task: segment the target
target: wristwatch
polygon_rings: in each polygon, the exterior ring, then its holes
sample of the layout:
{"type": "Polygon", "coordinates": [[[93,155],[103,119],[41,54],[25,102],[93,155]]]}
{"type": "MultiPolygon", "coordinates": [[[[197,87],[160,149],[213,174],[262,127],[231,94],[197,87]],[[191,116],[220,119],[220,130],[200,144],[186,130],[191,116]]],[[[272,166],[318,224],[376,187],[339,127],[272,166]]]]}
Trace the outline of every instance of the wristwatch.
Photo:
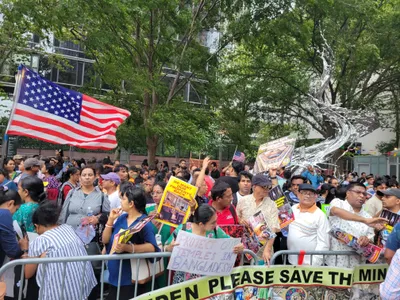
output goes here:
{"type": "Polygon", "coordinates": [[[28,253],[28,250],[26,249],[22,249],[20,250],[24,253],[28,253]]]}

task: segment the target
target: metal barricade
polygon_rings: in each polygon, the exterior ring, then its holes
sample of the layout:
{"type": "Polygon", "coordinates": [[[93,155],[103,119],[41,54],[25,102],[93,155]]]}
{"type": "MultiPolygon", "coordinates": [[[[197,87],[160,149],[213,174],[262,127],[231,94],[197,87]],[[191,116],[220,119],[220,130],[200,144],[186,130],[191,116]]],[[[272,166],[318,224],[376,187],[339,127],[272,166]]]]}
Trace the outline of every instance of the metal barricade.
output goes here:
{"type": "MultiPolygon", "coordinates": [[[[333,266],[337,266],[337,260],[338,256],[348,256],[348,263],[347,267],[350,267],[350,257],[358,256],[360,265],[361,263],[361,256],[354,251],[306,251],[301,253],[300,251],[284,250],[282,250],[275,253],[274,254],[271,259],[270,262],[271,265],[275,265],[275,261],[277,257],[282,256],[283,256],[283,265],[287,265],[288,254],[289,255],[295,255],[299,256],[301,254],[309,255],[310,257],[310,264],[312,264],[312,260],[315,255],[322,256],[323,260],[324,263],[327,256],[335,256],[335,265],[333,266]]],[[[344,267],[346,266],[341,266],[344,267]]]]}
{"type": "MultiPolygon", "coordinates": [[[[88,262],[101,261],[100,288],[100,299],[104,299],[104,272],[106,262],[112,260],[119,260],[119,268],[117,294],[117,299],[119,298],[122,269],[122,264],[124,260],[136,259],[136,275],[134,297],[136,297],[138,292],[138,284],[140,260],[148,259],[152,260],[152,268],[151,291],[155,290],[154,289],[156,278],[156,269],[157,265],[155,262],[161,259],[167,258],[171,256],[171,252],[160,252],[158,253],[124,254],[114,255],[99,255],[91,256],[69,257],[45,258],[37,258],[19,259],[8,262],[0,268],[0,278],[2,278],[7,270],[12,269],[20,265],[21,267],[20,285],[18,295],[18,300],[21,300],[25,284],[21,284],[25,281],[24,271],[27,264],[34,264],[43,265],[43,275],[40,283],[40,287],[44,287],[44,282],[46,271],[48,264],[58,263],[62,265],[63,282],[59,291],[59,297],[57,299],[61,300],[65,299],[64,291],[65,285],[65,274],[68,263],[75,262],[88,262]]],[[[241,266],[243,263],[245,254],[248,254],[252,256],[251,264],[255,264],[257,260],[256,254],[249,250],[245,250],[241,255],[241,266]]],[[[83,268],[81,279],[76,282],[80,282],[80,297],[83,293],[83,285],[86,268],[83,268]]],[[[168,281],[167,285],[170,285],[171,273],[170,269],[163,272],[168,272],[168,281]]],[[[39,289],[39,300],[42,299],[43,295],[39,289]]],[[[49,281],[45,284],[51,284],[49,281]]]]}

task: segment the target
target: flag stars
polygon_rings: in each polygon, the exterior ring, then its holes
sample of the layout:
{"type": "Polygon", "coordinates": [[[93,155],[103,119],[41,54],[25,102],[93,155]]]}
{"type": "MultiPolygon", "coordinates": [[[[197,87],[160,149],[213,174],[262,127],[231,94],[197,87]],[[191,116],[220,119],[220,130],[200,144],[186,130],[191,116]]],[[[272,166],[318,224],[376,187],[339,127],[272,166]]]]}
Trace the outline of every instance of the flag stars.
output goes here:
{"type": "Polygon", "coordinates": [[[36,85],[36,83],[34,81],[31,83],[34,88],[36,85]]]}
{"type": "Polygon", "coordinates": [[[34,98],[38,101],[41,99],[39,98],[41,97],[37,96],[34,98]]]}
{"type": "Polygon", "coordinates": [[[46,107],[43,109],[46,111],[50,110],[46,107]]]}
{"type": "Polygon", "coordinates": [[[38,105],[36,104],[33,105],[35,106],[33,107],[38,108],[38,105]]]}
{"type": "Polygon", "coordinates": [[[53,88],[53,87],[49,85],[48,88],[48,89],[52,90],[53,88]]]}
{"type": "Polygon", "coordinates": [[[26,90],[24,94],[27,96],[29,95],[29,91],[28,93],[26,90]]]}
{"type": "Polygon", "coordinates": [[[66,114],[63,116],[66,118],[68,118],[68,115],[66,114]]]}
{"type": "Polygon", "coordinates": [[[34,99],[35,98],[31,97],[30,96],[29,101],[33,102],[31,101],[34,101],[34,99]]]}
{"type": "Polygon", "coordinates": [[[42,90],[45,92],[47,91],[47,90],[44,86],[42,90]]]}
{"type": "Polygon", "coordinates": [[[28,75],[25,77],[29,80],[32,78],[30,77],[32,76],[28,75]]]}
{"type": "Polygon", "coordinates": [[[40,103],[40,107],[41,105],[43,108],[44,104],[45,103],[40,103]]]}
{"type": "Polygon", "coordinates": [[[25,88],[30,88],[30,86],[28,82],[25,86],[27,87],[25,88]]]}
{"type": "Polygon", "coordinates": [[[31,92],[31,94],[35,94],[36,93],[35,90],[32,89],[31,92]]]}
{"type": "Polygon", "coordinates": [[[46,99],[46,96],[44,95],[41,96],[42,99],[46,99]]]}
{"type": "Polygon", "coordinates": [[[48,95],[47,93],[47,97],[50,98],[53,96],[49,93],[48,95]]]}
{"type": "Polygon", "coordinates": [[[26,103],[29,102],[25,99],[23,99],[23,103],[26,103]]]}
{"type": "Polygon", "coordinates": [[[57,116],[59,113],[58,111],[54,111],[54,112],[57,116]]]}
{"type": "Polygon", "coordinates": [[[36,91],[39,93],[41,93],[41,89],[39,87],[36,91]]]}
{"type": "Polygon", "coordinates": [[[75,120],[73,121],[78,122],[78,119],[76,118],[73,119],[75,120]]]}
{"type": "Polygon", "coordinates": [[[46,104],[49,105],[52,103],[49,101],[47,101],[46,104]]]}
{"type": "Polygon", "coordinates": [[[56,92],[52,93],[56,96],[59,94],[56,92]]]}

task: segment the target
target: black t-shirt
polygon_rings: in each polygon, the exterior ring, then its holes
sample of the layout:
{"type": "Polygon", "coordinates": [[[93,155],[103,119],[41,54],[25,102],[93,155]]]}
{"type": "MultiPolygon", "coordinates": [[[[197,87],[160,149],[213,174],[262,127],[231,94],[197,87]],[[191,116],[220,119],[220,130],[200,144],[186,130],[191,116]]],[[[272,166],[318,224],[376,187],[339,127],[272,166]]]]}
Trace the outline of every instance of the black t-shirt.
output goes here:
{"type": "Polygon", "coordinates": [[[215,184],[216,184],[221,181],[229,184],[231,188],[233,193],[234,193],[238,192],[239,188],[238,184],[239,182],[239,177],[223,176],[216,180],[215,184]]]}

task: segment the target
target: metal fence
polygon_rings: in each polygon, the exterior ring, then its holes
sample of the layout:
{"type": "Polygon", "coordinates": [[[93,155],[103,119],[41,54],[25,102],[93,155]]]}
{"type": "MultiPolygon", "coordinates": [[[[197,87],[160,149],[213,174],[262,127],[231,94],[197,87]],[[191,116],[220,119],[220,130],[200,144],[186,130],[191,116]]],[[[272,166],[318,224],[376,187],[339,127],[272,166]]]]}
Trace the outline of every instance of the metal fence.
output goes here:
{"type": "Polygon", "coordinates": [[[348,263],[347,267],[350,267],[350,258],[356,256],[359,260],[360,265],[361,263],[361,256],[354,251],[306,251],[304,252],[288,250],[282,250],[275,253],[274,254],[271,259],[270,262],[271,265],[275,265],[275,263],[276,259],[280,256],[282,256],[283,260],[283,265],[287,265],[287,261],[288,255],[306,255],[310,256],[310,264],[312,264],[313,256],[322,256],[323,262],[325,262],[325,258],[328,256],[335,256],[335,262],[334,266],[337,266],[337,260],[338,256],[347,256],[348,258],[348,263]]]}
{"type": "MultiPolygon", "coordinates": [[[[117,294],[117,299],[119,299],[122,268],[122,264],[124,260],[136,260],[136,276],[134,293],[134,297],[136,297],[138,292],[139,270],[141,260],[150,260],[152,266],[151,277],[151,291],[153,291],[155,286],[157,261],[171,256],[171,252],[162,252],[158,253],[127,254],[113,255],[99,255],[91,256],[69,257],[45,258],[33,258],[13,260],[7,263],[0,268],[0,278],[3,278],[5,272],[16,267],[21,267],[20,283],[21,283],[18,289],[18,300],[22,300],[23,291],[26,284],[22,284],[25,280],[24,272],[26,264],[34,264],[43,265],[43,275],[39,284],[43,288],[45,284],[53,284],[50,282],[44,282],[47,265],[56,263],[61,265],[60,271],[63,276],[63,280],[59,292],[59,296],[57,299],[61,300],[65,299],[64,291],[65,285],[65,274],[68,263],[75,262],[101,262],[100,287],[100,299],[104,299],[104,275],[106,268],[106,262],[112,260],[119,260],[119,268],[117,294]]],[[[244,258],[244,254],[250,254],[253,258],[249,264],[255,264],[257,260],[256,254],[249,250],[245,250],[241,256],[240,265],[243,265],[244,258]]],[[[83,293],[83,284],[85,276],[86,268],[83,268],[83,271],[79,280],[76,281],[80,283],[80,297],[83,293]]],[[[165,270],[168,274],[168,280],[167,285],[171,284],[171,270],[165,270]]],[[[39,289],[39,299],[43,299],[42,289],[39,289]]],[[[14,299],[16,299],[16,295],[14,295],[14,299]]]]}

